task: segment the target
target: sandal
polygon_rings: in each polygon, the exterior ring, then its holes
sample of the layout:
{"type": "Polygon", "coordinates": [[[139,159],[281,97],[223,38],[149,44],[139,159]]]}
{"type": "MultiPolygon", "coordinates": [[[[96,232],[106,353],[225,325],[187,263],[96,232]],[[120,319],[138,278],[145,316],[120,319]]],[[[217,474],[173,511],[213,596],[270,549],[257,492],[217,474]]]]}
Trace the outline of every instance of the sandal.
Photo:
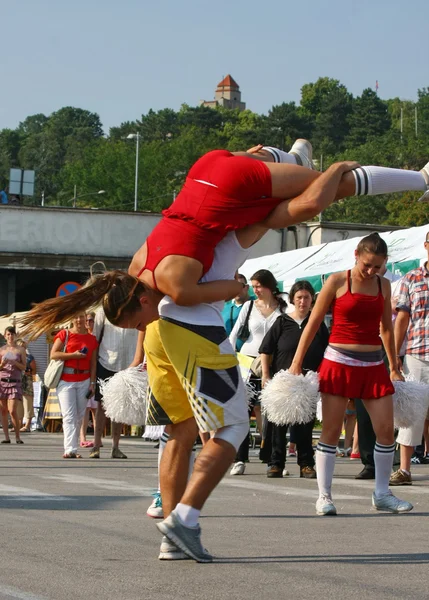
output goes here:
{"type": "Polygon", "coordinates": [[[63,454],[63,459],[69,459],[82,458],[82,456],[80,454],[72,452],[68,453],[63,454]]]}
{"type": "Polygon", "coordinates": [[[2,444],[9,444],[11,443],[10,439],[6,440],[2,440],[1,443],[2,444]]]}

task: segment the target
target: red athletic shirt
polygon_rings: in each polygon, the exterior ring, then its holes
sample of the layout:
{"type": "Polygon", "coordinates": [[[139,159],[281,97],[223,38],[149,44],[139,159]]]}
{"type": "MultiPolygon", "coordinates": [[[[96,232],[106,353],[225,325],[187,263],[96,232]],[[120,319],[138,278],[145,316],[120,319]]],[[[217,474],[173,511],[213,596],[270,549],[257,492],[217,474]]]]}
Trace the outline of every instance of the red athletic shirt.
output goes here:
{"type": "MultiPolygon", "coordinates": [[[[86,357],[78,360],[68,360],[64,362],[64,367],[88,371],[87,373],[79,373],[75,374],[63,373],[61,379],[67,382],[77,382],[87,380],[90,376],[90,364],[92,353],[98,348],[98,343],[94,335],[88,333],[86,334],[81,334],[73,333],[69,331],[67,345],[65,352],[72,353],[79,351],[86,346],[88,350],[86,357]]],[[[66,330],[62,330],[55,336],[54,341],[60,339],[63,345],[60,349],[62,352],[66,338],[66,330]]]]}
{"type": "Polygon", "coordinates": [[[215,247],[229,231],[237,229],[263,221],[282,200],[272,197],[271,174],[265,163],[245,156],[234,156],[230,151],[216,150],[206,154],[193,165],[188,174],[184,187],[172,205],[162,213],[164,217],[153,230],[147,239],[147,261],[139,275],[146,269],[154,271],[163,258],[172,255],[179,255],[197,259],[203,266],[203,275],[208,271],[213,261],[215,247]]]}
{"type": "Polygon", "coordinates": [[[352,293],[351,288],[350,269],[347,273],[347,280],[348,284],[346,293],[333,301],[332,308],[333,323],[329,343],[370,345],[381,345],[380,332],[380,322],[382,317],[384,306],[384,299],[381,286],[381,279],[377,276],[379,291],[376,296],[372,296],[356,293],[352,293]]]}

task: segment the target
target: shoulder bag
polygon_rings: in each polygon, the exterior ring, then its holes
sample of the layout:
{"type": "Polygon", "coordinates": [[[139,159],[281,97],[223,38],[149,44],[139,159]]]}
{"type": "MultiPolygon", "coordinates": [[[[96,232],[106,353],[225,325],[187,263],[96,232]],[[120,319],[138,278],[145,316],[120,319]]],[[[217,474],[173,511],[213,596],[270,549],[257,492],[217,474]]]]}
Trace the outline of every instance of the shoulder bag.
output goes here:
{"type": "Polygon", "coordinates": [[[250,336],[249,323],[250,315],[252,311],[254,301],[252,300],[249,307],[245,320],[243,324],[240,328],[237,334],[237,338],[242,342],[246,342],[247,340],[250,336]]]}
{"type": "MultiPolygon", "coordinates": [[[[44,383],[47,388],[52,389],[57,387],[61,379],[62,374],[64,367],[64,360],[55,360],[51,359],[45,372],[44,379],[44,383]]],[[[66,333],[66,337],[64,345],[63,352],[66,352],[67,343],[68,343],[69,332],[67,329],[66,333]]]]}

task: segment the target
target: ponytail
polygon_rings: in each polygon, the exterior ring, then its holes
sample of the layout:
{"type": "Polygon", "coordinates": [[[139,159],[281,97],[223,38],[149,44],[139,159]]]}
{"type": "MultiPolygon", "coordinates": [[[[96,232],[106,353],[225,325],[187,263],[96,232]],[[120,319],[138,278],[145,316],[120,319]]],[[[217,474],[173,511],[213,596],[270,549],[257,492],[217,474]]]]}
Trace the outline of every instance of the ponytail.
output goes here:
{"type": "Polygon", "coordinates": [[[283,314],[285,312],[287,307],[287,303],[282,296],[280,290],[276,287],[273,293],[274,298],[275,298],[279,305],[280,310],[283,314]]]}
{"type": "Polygon", "coordinates": [[[148,288],[136,278],[124,272],[116,270],[92,277],[87,282],[82,288],[68,295],[62,297],[49,299],[37,304],[18,321],[21,327],[20,334],[33,339],[50,330],[56,325],[69,321],[77,314],[85,312],[102,304],[107,320],[116,325],[124,314],[133,312],[140,306],[138,295],[147,292],[148,288]]]}

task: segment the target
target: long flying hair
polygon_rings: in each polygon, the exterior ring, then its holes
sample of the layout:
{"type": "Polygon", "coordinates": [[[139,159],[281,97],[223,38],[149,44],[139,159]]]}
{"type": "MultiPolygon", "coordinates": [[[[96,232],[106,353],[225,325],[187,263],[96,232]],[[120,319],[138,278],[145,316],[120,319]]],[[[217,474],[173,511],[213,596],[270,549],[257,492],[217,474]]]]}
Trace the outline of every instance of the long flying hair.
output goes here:
{"type": "Polygon", "coordinates": [[[122,271],[115,270],[90,278],[82,288],[66,296],[46,300],[33,306],[31,310],[19,320],[21,335],[33,339],[45,332],[49,331],[56,325],[69,321],[76,315],[102,304],[106,317],[112,324],[117,325],[121,318],[134,312],[140,308],[139,295],[149,292],[149,288],[136,278],[122,271]]]}

